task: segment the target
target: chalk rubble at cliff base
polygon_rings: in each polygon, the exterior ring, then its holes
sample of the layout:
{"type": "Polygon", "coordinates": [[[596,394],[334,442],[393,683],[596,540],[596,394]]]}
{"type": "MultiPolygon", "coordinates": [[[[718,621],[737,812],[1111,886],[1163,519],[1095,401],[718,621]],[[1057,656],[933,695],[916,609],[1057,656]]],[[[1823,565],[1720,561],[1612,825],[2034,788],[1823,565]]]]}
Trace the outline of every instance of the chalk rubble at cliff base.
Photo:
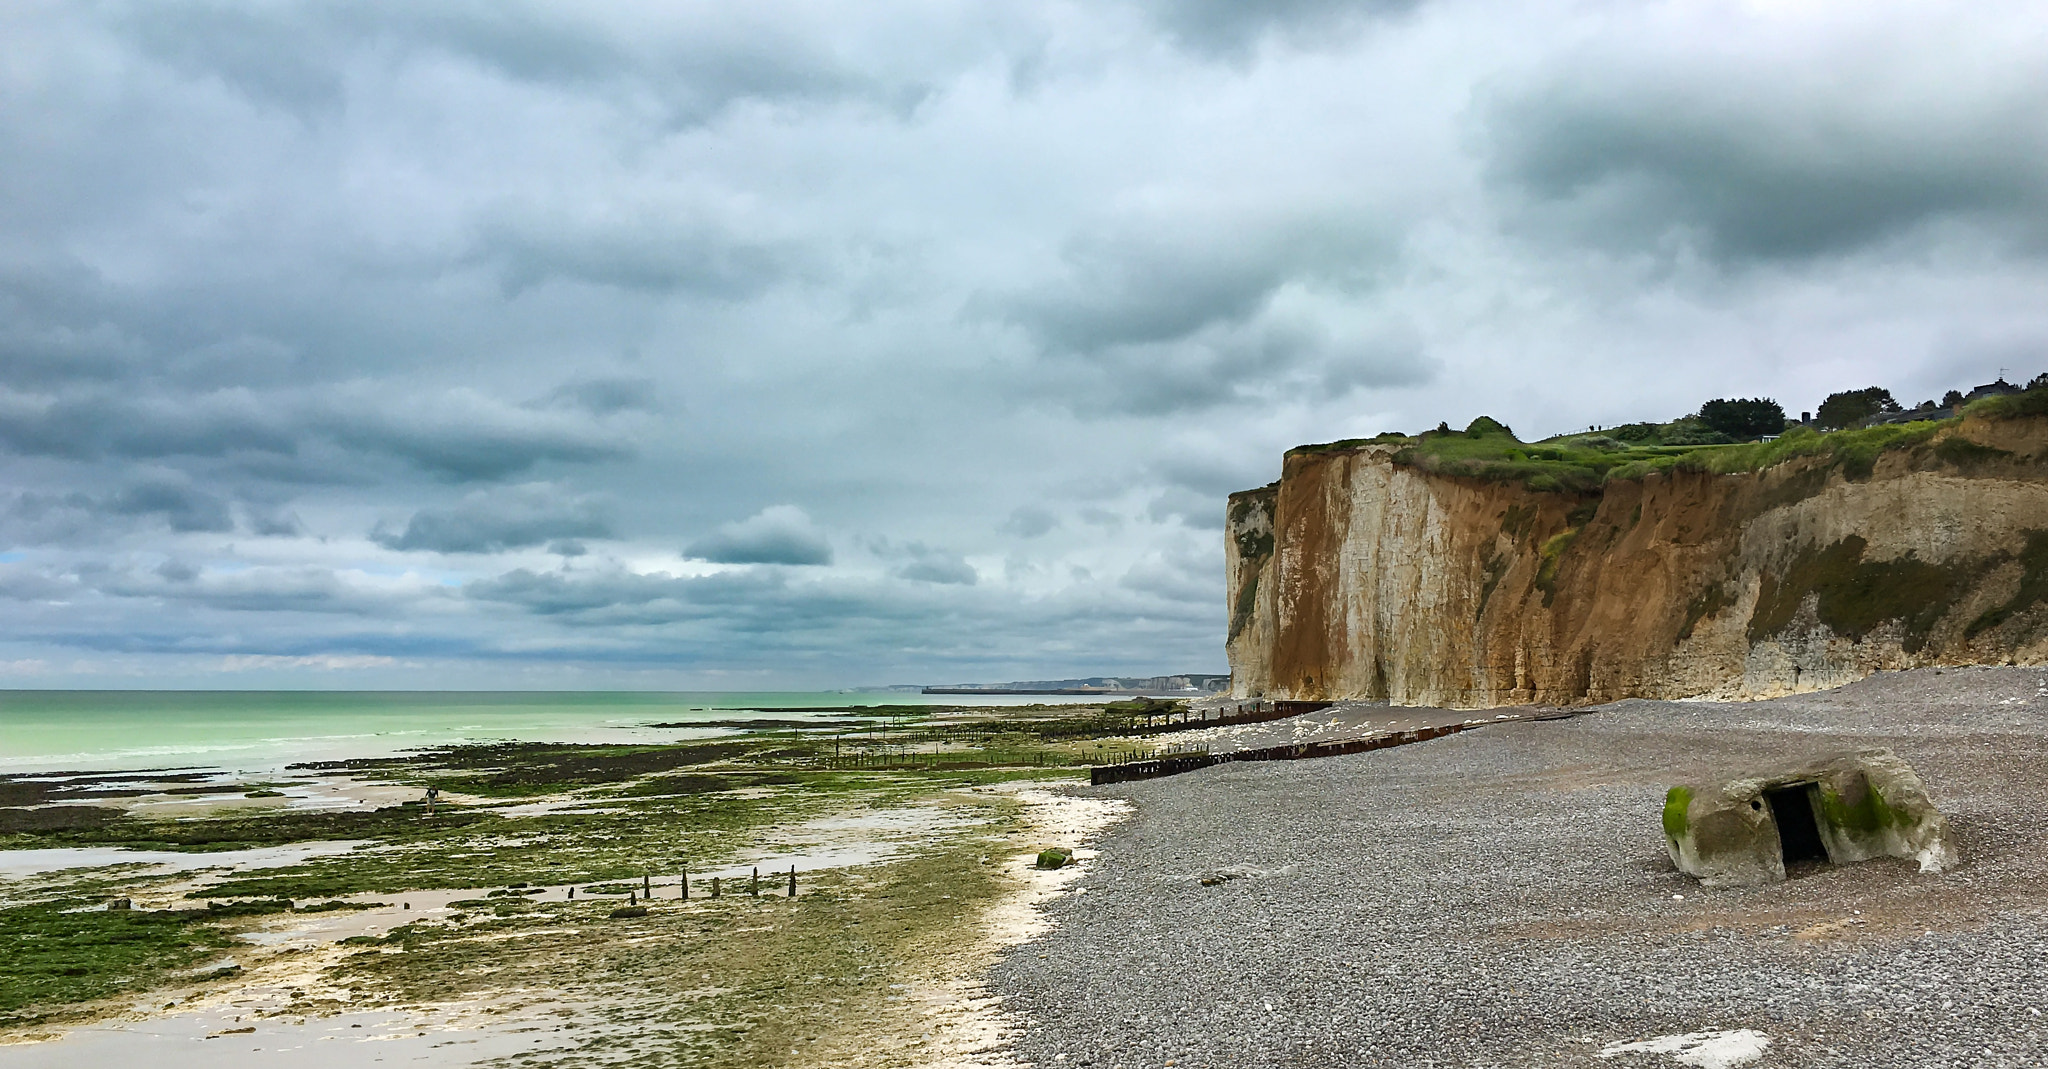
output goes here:
{"type": "Polygon", "coordinates": [[[2048,767],[2048,672],[2023,667],[1886,673],[1834,691],[1749,703],[1624,701],[1576,719],[1494,725],[1423,744],[1318,761],[1226,765],[1179,776],[1085,790],[1134,803],[1133,815],[1102,839],[1073,896],[1054,904],[1051,932],[1007,957],[994,976],[1006,1006],[1030,1021],[1015,1053],[1037,1066],[1590,1066],[1674,1069],[1710,1046],[1732,1066],[2038,1065],[2048,1036],[2048,813],[2037,802],[2048,767]],[[1923,874],[1917,861],[1884,856],[1856,865],[1797,866],[1789,880],[1752,887],[1707,889],[1672,865],[1658,816],[1671,783],[1721,783],[1730,770],[1780,769],[1806,755],[1881,749],[1909,764],[1942,814],[1958,860],[1948,872],[1923,874]]]}

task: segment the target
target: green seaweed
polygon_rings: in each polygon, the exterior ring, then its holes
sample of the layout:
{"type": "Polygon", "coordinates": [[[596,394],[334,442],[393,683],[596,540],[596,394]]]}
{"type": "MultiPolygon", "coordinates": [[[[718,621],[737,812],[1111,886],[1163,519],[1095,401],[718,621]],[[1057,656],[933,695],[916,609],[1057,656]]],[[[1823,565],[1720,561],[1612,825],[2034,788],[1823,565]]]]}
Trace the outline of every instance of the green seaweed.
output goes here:
{"type": "Polygon", "coordinates": [[[34,1022],[62,1006],[194,979],[177,973],[210,959],[238,942],[230,933],[212,922],[243,914],[233,909],[159,910],[107,910],[72,899],[0,909],[0,1013],[0,1027],[34,1022]]]}

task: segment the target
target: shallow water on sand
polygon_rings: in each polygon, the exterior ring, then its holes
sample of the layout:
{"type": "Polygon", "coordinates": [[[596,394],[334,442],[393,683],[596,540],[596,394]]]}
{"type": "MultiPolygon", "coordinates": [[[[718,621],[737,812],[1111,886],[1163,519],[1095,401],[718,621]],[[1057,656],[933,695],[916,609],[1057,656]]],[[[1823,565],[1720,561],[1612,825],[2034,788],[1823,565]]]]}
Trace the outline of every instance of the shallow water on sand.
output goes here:
{"type": "Polygon", "coordinates": [[[197,767],[244,771],[279,769],[290,762],[383,756],[420,747],[495,741],[622,742],[673,741],[718,733],[708,722],[752,715],[791,720],[829,719],[861,706],[948,704],[1003,705],[1088,699],[817,692],[777,693],[701,692],[414,692],[28,691],[0,691],[0,772],[197,767]]]}

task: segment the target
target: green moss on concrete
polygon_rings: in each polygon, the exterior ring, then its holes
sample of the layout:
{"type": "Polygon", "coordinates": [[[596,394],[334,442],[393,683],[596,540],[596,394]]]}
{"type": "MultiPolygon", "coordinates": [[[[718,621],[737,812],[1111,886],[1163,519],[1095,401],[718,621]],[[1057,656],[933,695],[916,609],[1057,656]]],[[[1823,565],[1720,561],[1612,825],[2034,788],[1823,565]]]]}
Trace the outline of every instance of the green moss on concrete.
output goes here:
{"type": "Polygon", "coordinates": [[[1877,788],[1867,785],[1858,800],[1850,801],[1823,785],[1818,790],[1823,818],[1835,827],[1868,836],[1875,835],[1887,828],[1902,826],[1906,822],[1904,815],[1887,804],[1877,788]]]}
{"type": "Polygon", "coordinates": [[[1674,786],[1667,793],[1662,818],[1663,827],[1667,836],[1674,841],[1682,839],[1686,835],[1688,824],[1688,813],[1693,794],[1690,788],[1683,786],[1674,786]]]}

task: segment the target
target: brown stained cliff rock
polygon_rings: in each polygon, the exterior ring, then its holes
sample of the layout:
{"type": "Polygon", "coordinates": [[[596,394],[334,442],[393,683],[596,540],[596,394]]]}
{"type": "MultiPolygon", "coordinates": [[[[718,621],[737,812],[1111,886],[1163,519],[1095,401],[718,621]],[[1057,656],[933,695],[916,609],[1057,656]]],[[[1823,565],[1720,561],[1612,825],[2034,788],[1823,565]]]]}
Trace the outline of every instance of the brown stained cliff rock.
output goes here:
{"type": "Polygon", "coordinates": [[[2048,419],[1970,421],[1918,447],[1880,455],[1864,469],[1818,457],[1797,458],[1758,473],[1724,474],[1676,470],[1577,494],[1424,472],[1396,461],[1396,445],[1377,443],[1288,455],[1278,486],[1233,496],[1227,543],[1234,694],[1239,697],[1390,700],[1396,704],[1478,708],[1509,704],[1605,702],[1626,697],[1759,697],[1838,685],[1879,670],[1936,664],[2042,662],[2048,649],[2048,419]]]}

